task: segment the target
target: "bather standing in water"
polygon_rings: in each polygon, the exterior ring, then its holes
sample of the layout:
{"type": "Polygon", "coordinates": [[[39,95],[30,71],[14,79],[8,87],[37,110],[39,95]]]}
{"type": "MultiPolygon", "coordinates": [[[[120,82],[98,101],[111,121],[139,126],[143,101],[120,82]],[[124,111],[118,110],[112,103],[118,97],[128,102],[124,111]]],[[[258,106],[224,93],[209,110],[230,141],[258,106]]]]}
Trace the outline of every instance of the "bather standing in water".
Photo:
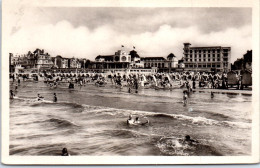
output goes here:
{"type": "Polygon", "coordinates": [[[56,92],[55,94],[54,92],[53,102],[57,102],[56,92]]]}

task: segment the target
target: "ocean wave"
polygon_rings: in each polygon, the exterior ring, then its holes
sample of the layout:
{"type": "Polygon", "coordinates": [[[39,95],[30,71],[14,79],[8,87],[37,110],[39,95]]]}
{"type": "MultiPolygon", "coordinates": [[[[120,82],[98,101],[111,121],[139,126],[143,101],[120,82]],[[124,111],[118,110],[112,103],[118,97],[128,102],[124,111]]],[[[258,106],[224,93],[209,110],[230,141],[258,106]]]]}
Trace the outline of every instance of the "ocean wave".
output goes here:
{"type": "Polygon", "coordinates": [[[159,148],[159,149],[163,155],[178,156],[220,156],[223,155],[214,148],[214,147],[207,144],[205,144],[202,142],[188,142],[183,139],[178,138],[174,137],[161,137],[163,138],[159,139],[155,146],[159,148]]]}
{"type": "Polygon", "coordinates": [[[234,127],[247,128],[251,128],[251,123],[238,122],[226,121],[219,121],[211,119],[210,119],[203,117],[195,117],[183,115],[171,114],[160,113],[156,113],[152,112],[153,113],[148,112],[147,116],[158,117],[164,117],[171,118],[175,119],[188,121],[192,123],[192,124],[201,125],[212,125],[221,126],[234,127]]]}
{"type": "Polygon", "coordinates": [[[50,119],[45,121],[53,123],[58,127],[60,128],[75,127],[79,127],[79,126],[71,121],[65,119],[51,118],[50,119]]]}
{"type": "MultiPolygon", "coordinates": [[[[109,115],[120,115],[129,116],[130,114],[135,115],[143,116],[148,117],[162,117],[172,119],[182,120],[191,122],[192,124],[201,125],[213,125],[217,126],[236,127],[246,129],[252,128],[251,127],[251,122],[244,122],[224,121],[220,121],[203,117],[199,116],[198,117],[190,116],[179,114],[175,114],[161,113],[145,111],[130,110],[126,109],[119,109],[107,107],[97,106],[93,106],[85,105],[84,106],[90,108],[88,109],[95,108],[92,110],[86,111],[88,112],[101,113],[105,113],[109,115]]],[[[213,114],[214,116],[218,116],[224,119],[226,119],[229,117],[228,116],[221,114],[213,114]]]]}

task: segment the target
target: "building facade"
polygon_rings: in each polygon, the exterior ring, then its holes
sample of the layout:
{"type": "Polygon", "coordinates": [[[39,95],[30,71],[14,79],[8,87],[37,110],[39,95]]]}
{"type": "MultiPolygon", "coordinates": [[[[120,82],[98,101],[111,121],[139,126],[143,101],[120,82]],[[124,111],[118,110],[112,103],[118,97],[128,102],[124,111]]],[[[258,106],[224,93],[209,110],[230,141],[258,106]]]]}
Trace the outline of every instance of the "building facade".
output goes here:
{"type": "Polygon", "coordinates": [[[118,50],[114,55],[100,55],[95,58],[95,62],[91,63],[94,65],[92,67],[95,69],[106,69],[129,68],[130,66],[131,61],[131,57],[127,52],[122,50],[118,50]]]}
{"type": "Polygon", "coordinates": [[[207,47],[190,47],[191,43],[184,43],[183,54],[183,58],[185,66],[185,70],[198,71],[204,71],[225,72],[229,72],[231,69],[231,65],[230,61],[231,57],[231,47],[223,47],[219,46],[207,47]]]}
{"type": "Polygon", "coordinates": [[[141,60],[143,62],[144,66],[144,68],[157,68],[158,70],[158,72],[168,72],[175,71],[178,66],[178,61],[175,55],[171,53],[171,54],[167,56],[167,59],[163,57],[142,57],[141,60]]]}

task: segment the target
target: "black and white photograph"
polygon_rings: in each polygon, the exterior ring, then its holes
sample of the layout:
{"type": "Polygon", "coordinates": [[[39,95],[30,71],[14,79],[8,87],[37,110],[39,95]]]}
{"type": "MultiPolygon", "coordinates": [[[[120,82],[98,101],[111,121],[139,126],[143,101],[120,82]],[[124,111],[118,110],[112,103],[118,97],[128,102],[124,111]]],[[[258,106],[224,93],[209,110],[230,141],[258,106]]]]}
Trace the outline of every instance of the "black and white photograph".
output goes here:
{"type": "Polygon", "coordinates": [[[207,156],[209,163],[255,163],[259,161],[259,49],[255,47],[259,42],[259,29],[255,32],[255,23],[259,18],[254,18],[255,13],[259,15],[258,8],[252,7],[256,0],[235,7],[231,0],[228,7],[216,4],[176,6],[173,2],[166,6],[157,4],[128,5],[115,3],[107,6],[98,4],[76,5],[69,1],[71,5],[48,4],[17,2],[13,0],[3,3],[3,17],[2,88],[3,107],[2,112],[2,124],[5,131],[2,135],[4,143],[3,154],[7,163],[52,164],[65,162],[73,158],[89,158],[76,163],[95,164],[102,164],[102,157],[111,157],[115,160],[104,159],[104,164],[122,163],[129,164],[166,164],[207,163],[207,156]],[[35,156],[45,158],[46,162],[32,160],[35,156]],[[141,158],[150,157],[155,159],[147,160],[141,158]],[[179,156],[182,161],[175,161],[179,156]],[[210,162],[210,157],[217,160],[210,162]],[[159,162],[160,157],[165,161],[159,162]]]}

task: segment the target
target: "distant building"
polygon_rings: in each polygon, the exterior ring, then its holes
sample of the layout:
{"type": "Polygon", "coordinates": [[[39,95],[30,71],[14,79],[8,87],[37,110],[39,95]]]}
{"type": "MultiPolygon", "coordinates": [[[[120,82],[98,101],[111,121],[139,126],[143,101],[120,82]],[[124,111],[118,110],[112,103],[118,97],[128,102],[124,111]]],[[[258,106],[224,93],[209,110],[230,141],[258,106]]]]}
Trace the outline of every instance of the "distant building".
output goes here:
{"type": "Polygon", "coordinates": [[[125,68],[129,68],[130,66],[131,61],[131,57],[127,52],[122,50],[118,50],[114,55],[100,55],[95,58],[95,61],[93,67],[95,69],[110,69],[125,68]]]}
{"type": "Polygon", "coordinates": [[[163,57],[142,57],[141,60],[144,64],[144,68],[157,68],[158,70],[158,72],[168,72],[175,71],[178,66],[178,61],[175,55],[171,53],[167,57],[167,59],[163,57]]]}
{"type": "Polygon", "coordinates": [[[144,68],[154,68],[152,67],[161,68],[165,68],[167,60],[163,57],[141,57],[141,61],[145,62],[144,63],[144,68]]]}
{"type": "Polygon", "coordinates": [[[38,69],[48,69],[52,67],[53,67],[53,63],[49,54],[44,52],[44,50],[36,49],[33,53],[36,58],[37,58],[37,62],[36,65],[38,69]]]}
{"type": "Polygon", "coordinates": [[[184,49],[183,58],[185,66],[185,70],[200,71],[208,71],[223,72],[227,72],[231,70],[231,66],[230,62],[231,56],[231,47],[223,47],[219,46],[207,47],[190,47],[191,43],[184,43],[184,49]]]}

